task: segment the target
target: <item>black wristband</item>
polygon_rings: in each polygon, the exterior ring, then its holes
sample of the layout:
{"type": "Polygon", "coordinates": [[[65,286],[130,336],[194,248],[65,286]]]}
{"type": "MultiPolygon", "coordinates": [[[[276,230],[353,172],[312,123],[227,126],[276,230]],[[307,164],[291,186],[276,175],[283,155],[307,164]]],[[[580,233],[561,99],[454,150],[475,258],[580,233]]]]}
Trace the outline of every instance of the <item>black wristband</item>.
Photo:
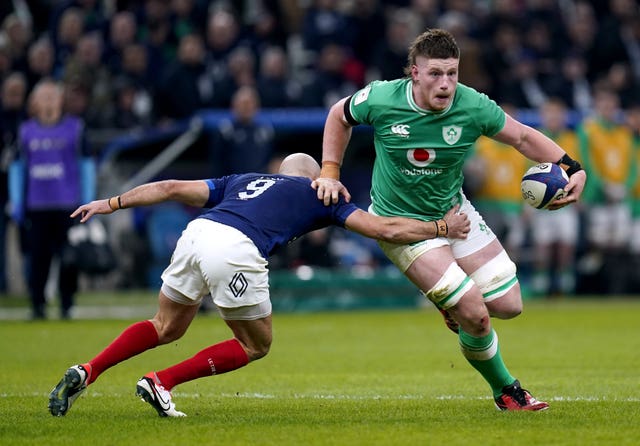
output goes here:
{"type": "Polygon", "coordinates": [[[556,164],[561,166],[563,165],[567,166],[566,171],[567,175],[570,177],[575,173],[581,170],[583,170],[579,162],[574,160],[565,153],[563,156],[556,164]]]}

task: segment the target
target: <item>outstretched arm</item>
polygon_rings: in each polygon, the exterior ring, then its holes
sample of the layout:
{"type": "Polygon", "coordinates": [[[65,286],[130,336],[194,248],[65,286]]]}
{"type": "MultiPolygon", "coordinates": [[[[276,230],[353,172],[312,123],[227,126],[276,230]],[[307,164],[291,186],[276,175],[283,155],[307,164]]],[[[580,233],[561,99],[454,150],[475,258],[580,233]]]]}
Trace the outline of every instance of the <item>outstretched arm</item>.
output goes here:
{"type": "Polygon", "coordinates": [[[71,219],[81,215],[81,222],[85,222],[96,214],[110,214],[121,208],[126,208],[151,205],[167,201],[177,201],[191,206],[202,207],[207,201],[209,197],[209,188],[205,181],[201,180],[188,181],[172,180],[166,180],[141,185],[122,194],[108,199],[96,200],[78,207],[71,215],[71,219]]]}
{"type": "Polygon", "coordinates": [[[381,217],[359,209],[351,214],[347,219],[345,225],[347,229],[357,232],[367,237],[394,243],[410,243],[438,237],[443,237],[465,239],[470,229],[470,223],[466,214],[458,212],[459,206],[457,205],[450,209],[442,220],[434,221],[424,221],[401,217],[381,217]]]}
{"type": "MultiPolygon", "coordinates": [[[[566,152],[552,140],[541,132],[519,122],[506,114],[506,123],[502,130],[496,134],[493,138],[499,141],[513,146],[526,157],[531,160],[538,162],[549,162],[556,163],[564,159],[566,152]]],[[[564,188],[568,193],[564,198],[556,200],[548,209],[557,209],[565,206],[578,200],[584,188],[587,177],[586,172],[582,169],[575,171],[569,168],[566,172],[570,175],[569,184],[564,188]]]]}
{"type": "Polygon", "coordinates": [[[340,169],[346,149],[352,134],[352,127],[346,120],[344,116],[344,109],[345,103],[348,98],[343,98],[331,107],[326,120],[324,130],[323,139],[322,169],[319,177],[312,182],[312,187],[317,190],[318,199],[322,200],[326,206],[332,203],[337,203],[340,195],[344,196],[346,201],[349,202],[351,197],[345,186],[339,181],[340,177],[340,169]]]}

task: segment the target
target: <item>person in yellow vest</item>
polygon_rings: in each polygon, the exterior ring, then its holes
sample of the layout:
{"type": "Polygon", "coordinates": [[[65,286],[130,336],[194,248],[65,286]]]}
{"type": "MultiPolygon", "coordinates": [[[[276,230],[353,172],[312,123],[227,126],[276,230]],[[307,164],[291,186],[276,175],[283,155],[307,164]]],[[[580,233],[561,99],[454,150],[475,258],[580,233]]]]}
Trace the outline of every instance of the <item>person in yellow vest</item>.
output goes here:
{"type": "MultiPolygon", "coordinates": [[[[575,289],[575,269],[576,249],[580,232],[580,207],[572,206],[553,211],[527,208],[533,252],[533,274],[531,282],[531,287],[533,294],[541,296],[571,295],[575,289]]],[[[578,139],[576,132],[569,125],[569,111],[563,100],[559,98],[550,98],[539,108],[540,118],[540,130],[564,149],[574,159],[581,161],[579,154],[578,139]]]]}
{"type": "Polygon", "coordinates": [[[636,176],[636,166],[634,160],[634,138],[631,129],[621,121],[620,97],[605,85],[594,87],[594,115],[586,118],[578,128],[580,155],[586,171],[590,172],[590,181],[586,184],[583,195],[586,211],[586,229],[585,233],[588,249],[586,256],[580,261],[584,274],[596,278],[588,291],[614,294],[625,292],[625,278],[620,274],[625,268],[620,268],[628,259],[628,246],[631,233],[631,190],[636,176]]]}
{"type": "MultiPolygon", "coordinates": [[[[633,221],[632,228],[632,235],[630,241],[630,249],[632,256],[636,259],[640,260],[640,175],[637,175],[632,192],[632,217],[633,221]]],[[[635,148],[635,158],[636,172],[640,172],[640,96],[626,109],[626,122],[632,131],[634,136],[635,148]]]]}
{"type": "MultiPolygon", "coordinates": [[[[521,179],[529,164],[528,160],[510,146],[482,135],[475,143],[473,152],[470,156],[465,166],[465,188],[474,199],[476,209],[482,214],[487,225],[493,231],[503,244],[510,257],[517,263],[519,259],[519,255],[525,239],[525,227],[522,217],[523,202],[520,186],[521,179]]],[[[514,116],[517,110],[509,104],[500,104],[508,115],[514,116]]]]}

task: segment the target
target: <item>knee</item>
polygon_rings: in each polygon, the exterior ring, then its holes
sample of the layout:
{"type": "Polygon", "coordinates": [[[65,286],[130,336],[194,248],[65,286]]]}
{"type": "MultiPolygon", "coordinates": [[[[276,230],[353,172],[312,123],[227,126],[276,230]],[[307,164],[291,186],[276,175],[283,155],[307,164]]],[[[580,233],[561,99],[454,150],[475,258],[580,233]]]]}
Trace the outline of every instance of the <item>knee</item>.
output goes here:
{"type": "Polygon", "coordinates": [[[254,341],[243,345],[251,362],[260,359],[264,357],[269,353],[271,344],[271,339],[266,339],[256,342],[254,341]]]}
{"type": "Polygon", "coordinates": [[[187,329],[183,327],[170,321],[162,321],[157,319],[153,319],[152,322],[156,329],[158,336],[158,343],[161,345],[169,343],[181,338],[184,334],[187,329]]]}
{"type": "Polygon", "coordinates": [[[472,292],[466,294],[455,307],[450,310],[455,319],[460,325],[463,331],[473,336],[480,337],[489,334],[491,327],[489,314],[485,306],[482,301],[482,297],[477,289],[472,292]]]}
{"type": "Polygon", "coordinates": [[[523,310],[523,305],[519,285],[516,285],[505,295],[497,299],[486,304],[491,316],[505,320],[514,318],[520,315],[523,310]]]}

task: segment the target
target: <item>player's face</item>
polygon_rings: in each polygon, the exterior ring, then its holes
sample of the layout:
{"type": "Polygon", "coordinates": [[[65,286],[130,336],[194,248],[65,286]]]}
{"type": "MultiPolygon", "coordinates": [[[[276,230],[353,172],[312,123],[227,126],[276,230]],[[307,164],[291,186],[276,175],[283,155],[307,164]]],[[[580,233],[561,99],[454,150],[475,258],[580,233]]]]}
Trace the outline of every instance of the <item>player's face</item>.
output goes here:
{"type": "Polygon", "coordinates": [[[454,58],[444,59],[429,59],[420,56],[416,58],[416,62],[412,67],[411,73],[413,82],[413,96],[418,106],[427,110],[440,111],[446,109],[450,104],[454,95],[458,80],[458,73],[459,59],[454,58]]]}

